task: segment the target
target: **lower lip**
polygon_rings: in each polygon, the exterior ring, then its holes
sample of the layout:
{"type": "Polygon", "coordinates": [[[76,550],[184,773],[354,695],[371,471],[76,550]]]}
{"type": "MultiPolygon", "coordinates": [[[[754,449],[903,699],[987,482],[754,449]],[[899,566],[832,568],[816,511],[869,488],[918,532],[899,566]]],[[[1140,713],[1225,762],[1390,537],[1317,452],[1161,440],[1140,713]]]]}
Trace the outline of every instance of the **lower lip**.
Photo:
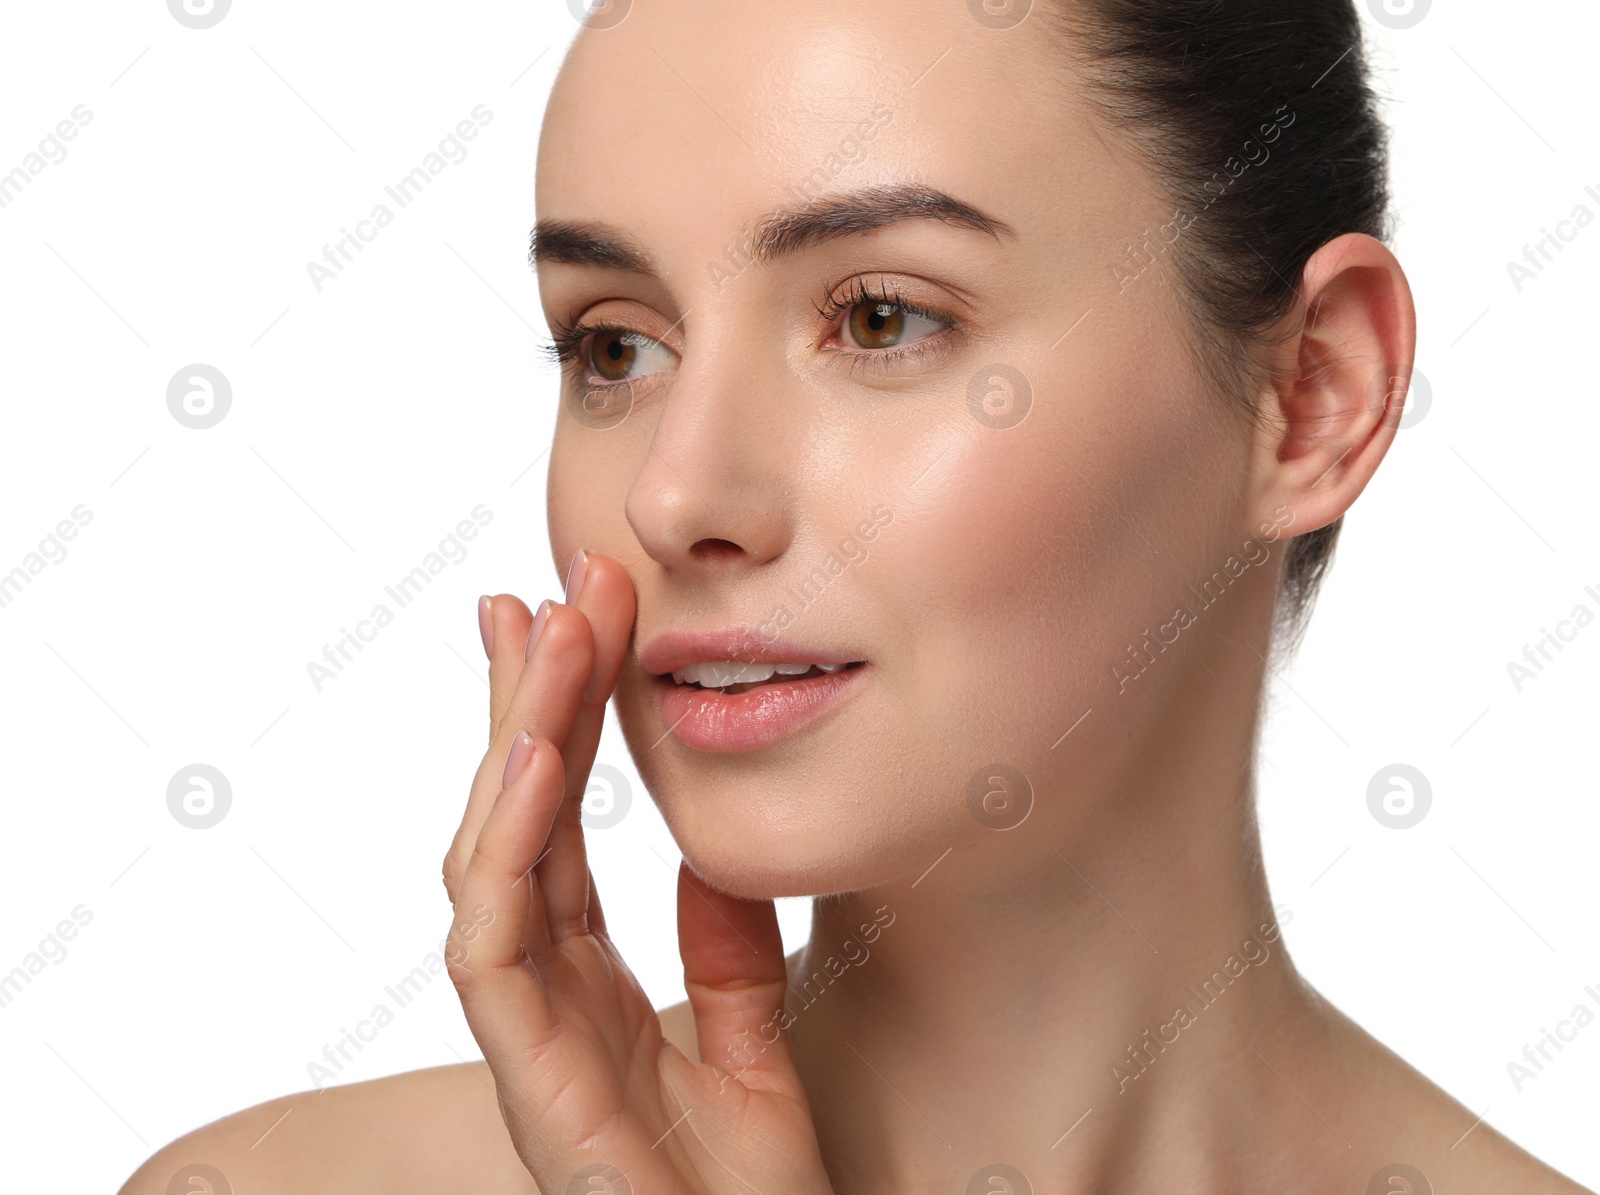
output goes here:
{"type": "Polygon", "coordinates": [[[669,732],[687,747],[710,752],[740,752],[758,749],[802,731],[835,709],[853,692],[858,691],[865,664],[834,673],[798,680],[765,684],[738,694],[726,694],[714,689],[699,689],[675,683],[670,676],[654,681],[659,689],[659,708],[669,732]]]}

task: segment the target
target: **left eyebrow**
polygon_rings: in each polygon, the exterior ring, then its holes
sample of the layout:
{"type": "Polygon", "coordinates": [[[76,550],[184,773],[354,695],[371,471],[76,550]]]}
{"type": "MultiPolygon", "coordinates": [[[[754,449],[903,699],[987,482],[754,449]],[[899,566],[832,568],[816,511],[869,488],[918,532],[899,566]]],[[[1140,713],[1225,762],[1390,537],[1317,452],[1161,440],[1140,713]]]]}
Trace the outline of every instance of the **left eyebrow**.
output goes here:
{"type": "Polygon", "coordinates": [[[929,219],[977,231],[997,239],[1017,236],[1008,223],[940,190],[918,184],[886,184],[861,188],[812,202],[802,207],[770,213],[759,221],[752,246],[753,258],[765,264],[839,238],[857,235],[914,219],[929,219]]]}
{"type": "MultiPolygon", "coordinates": [[[[764,215],[756,224],[749,251],[756,262],[766,264],[840,238],[858,235],[911,220],[930,219],[995,237],[1015,239],[1016,233],[1010,224],[940,190],[916,183],[868,186],[764,215]]],[[[560,221],[541,221],[534,231],[530,253],[532,262],[551,261],[628,271],[652,278],[661,276],[651,256],[621,231],[606,225],[560,221]]]]}

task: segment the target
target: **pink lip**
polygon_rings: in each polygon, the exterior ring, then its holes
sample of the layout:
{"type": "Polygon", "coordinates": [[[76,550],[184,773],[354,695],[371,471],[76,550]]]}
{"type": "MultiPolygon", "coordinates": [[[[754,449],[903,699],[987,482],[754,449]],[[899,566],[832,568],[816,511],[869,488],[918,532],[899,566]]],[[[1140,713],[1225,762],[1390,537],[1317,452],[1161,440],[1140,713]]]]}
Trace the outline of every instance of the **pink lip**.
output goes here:
{"type": "Polygon", "coordinates": [[[664,675],[693,663],[707,662],[847,664],[865,659],[862,655],[840,654],[829,649],[788,642],[763,644],[758,634],[735,628],[718,630],[695,632],[677,632],[660,635],[651,640],[639,652],[639,664],[652,676],[664,675]]]}
{"type": "MultiPolygon", "coordinates": [[[[851,694],[860,691],[860,678],[867,664],[835,673],[784,682],[776,679],[737,694],[727,694],[714,689],[699,689],[675,683],[670,675],[655,678],[660,711],[668,731],[687,747],[710,752],[739,752],[755,750],[797,733],[826,716],[851,694]]],[[[769,662],[806,662],[802,660],[782,660],[769,662]]]]}

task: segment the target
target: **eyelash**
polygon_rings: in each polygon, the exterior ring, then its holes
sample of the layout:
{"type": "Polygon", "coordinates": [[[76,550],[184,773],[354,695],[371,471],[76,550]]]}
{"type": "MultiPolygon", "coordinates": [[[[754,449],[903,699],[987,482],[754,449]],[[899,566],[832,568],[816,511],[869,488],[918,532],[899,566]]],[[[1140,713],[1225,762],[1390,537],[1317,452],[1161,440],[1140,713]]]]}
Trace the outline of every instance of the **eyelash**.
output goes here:
{"type": "Polygon", "coordinates": [[[557,320],[553,329],[550,342],[540,346],[540,351],[557,366],[564,366],[577,359],[584,339],[590,334],[603,332],[618,335],[626,334],[628,330],[609,325],[595,325],[571,324],[557,320]]]}
{"type": "MultiPolygon", "coordinates": [[[[872,368],[887,368],[922,356],[929,351],[929,342],[943,339],[947,333],[958,331],[961,325],[945,313],[910,302],[902,297],[898,287],[892,285],[878,291],[870,290],[864,279],[855,278],[844,292],[832,291],[814,307],[820,318],[831,327],[844,314],[858,305],[892,305],[905,313],[944,324],[944,329],[906,345],[885,349],[831,349],[827,351],[849,357],[852,375],[859,364],[869,363],[872,368]]],[[[581,322],[571,324],[558,320],[553,328],[549,344],[540,346],[545,356],[562,369],[578,361],[585,342],[591,335],[644,336],[636,330],[606,323],[586,325],[581,322]]],[[[613,382],[588,382],[593,389],[607,389],[634,385],[632,379],[613,382]]]]}
{"type": "Polygon", "coordinates": [[[845,294],[831,293],[822,304],[815,305],[820,317],[831,326],[844,314],[858,305],[891,305],[906,313],[943,324],[944,329],[902,346],[875,350],[853,349],[831,349],[827,351],[848,357],[851,375],[859,365],[882,370],[920,358],[939,346],[934,344],[961,327],[952,317],[940,311],[917,304],[903,298],[897,286],[890,284],[886,292],[869,290],[863,278],[852,279],[845,294]]]}

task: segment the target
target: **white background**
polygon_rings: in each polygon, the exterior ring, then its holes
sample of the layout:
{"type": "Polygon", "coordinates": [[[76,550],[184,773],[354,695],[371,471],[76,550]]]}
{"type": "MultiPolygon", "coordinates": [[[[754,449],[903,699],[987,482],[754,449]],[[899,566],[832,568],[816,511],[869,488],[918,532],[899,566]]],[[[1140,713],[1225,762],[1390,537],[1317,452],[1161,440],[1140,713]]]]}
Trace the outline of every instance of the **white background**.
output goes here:
{"type": "MultiPolygon", "coordinates": [[[[555,392],[527,252],[538,119],[574,23],[557,0],[416,6],[239,1],[214,29],[188,30],[159,3],[8,4],[0,31],[0,172],[8,171],[80,103],[94,114],[59,160],[0,210],[0,295],[6,362],[0,469],[0,572],[10,571],[79,503],[93,519],[0,615],[6,866],[0,867],[0,974],[18,964],[78,904],[93,919],[0,1015],[0,1146],[8,1189],[113,1190],[151,1150],[218,1115],[311,1085],[306,1067],[440,943],[450,918],[438,871],[484,742],[486,691],[474,606],[479,593],[556,594],[542,495],[555,392]],[[319,294],[305,267],[481,103],[494,118],[454,163],[319,294]],[[481,535],[336,678],[316,691],[305,668],[480,503],[494,514],[481,535]],[[165,405],[169,378],[196,361],[221,369],[234,390],[228,416],[204,432],[182,427],[165,405]],[[220,768],[233,788],[228,816],[204,832],[180,826],[165,805],[168,780],[196,761],[220,768]]],[[[1398,242],[1421,312],[1419,363],[1434,397],[1354,510],[1302,654],[1275,685],[1260,774],[1267,864],[1298,964],[1333,1001],[1491,1123],[1584,1183],[1600,1185],[1600,1024],[1588,1029],[1518,1094],[1505,1065],[1600,986],[1595,911],[1597,623],[1517,693],[1505,665],[1580,602],[1600,615],[1592,459],[1600,428],[1593,358],[1600,225],[1588,228],[1518,294],[1505,265],[1581,202],[1600,217],[1593,63],[1600,10],[1579,0],[1529,7],[1455,0],[1403,31],[1367,19],[1395,133],[1398,242]],[[1368,780],[1395,761],[1418,766],[1433,784],[1432,811],[1412,830],[1385,829],[1367,811],[1368,780]]],[[[594,866],[619,945],[659,1005],[682,998],[672,898],[677,852],[636,779],[632,812],[616,829],[590,834],[594,866]]],[[[479,1055],[443,975],[338,1077],[345,1082],[479,1055]]],[[[805,934],[807,904],[783,903],[789,945],[805,934]]],[[[634,775],[613,726],[600,759],[634,775]]]]}

